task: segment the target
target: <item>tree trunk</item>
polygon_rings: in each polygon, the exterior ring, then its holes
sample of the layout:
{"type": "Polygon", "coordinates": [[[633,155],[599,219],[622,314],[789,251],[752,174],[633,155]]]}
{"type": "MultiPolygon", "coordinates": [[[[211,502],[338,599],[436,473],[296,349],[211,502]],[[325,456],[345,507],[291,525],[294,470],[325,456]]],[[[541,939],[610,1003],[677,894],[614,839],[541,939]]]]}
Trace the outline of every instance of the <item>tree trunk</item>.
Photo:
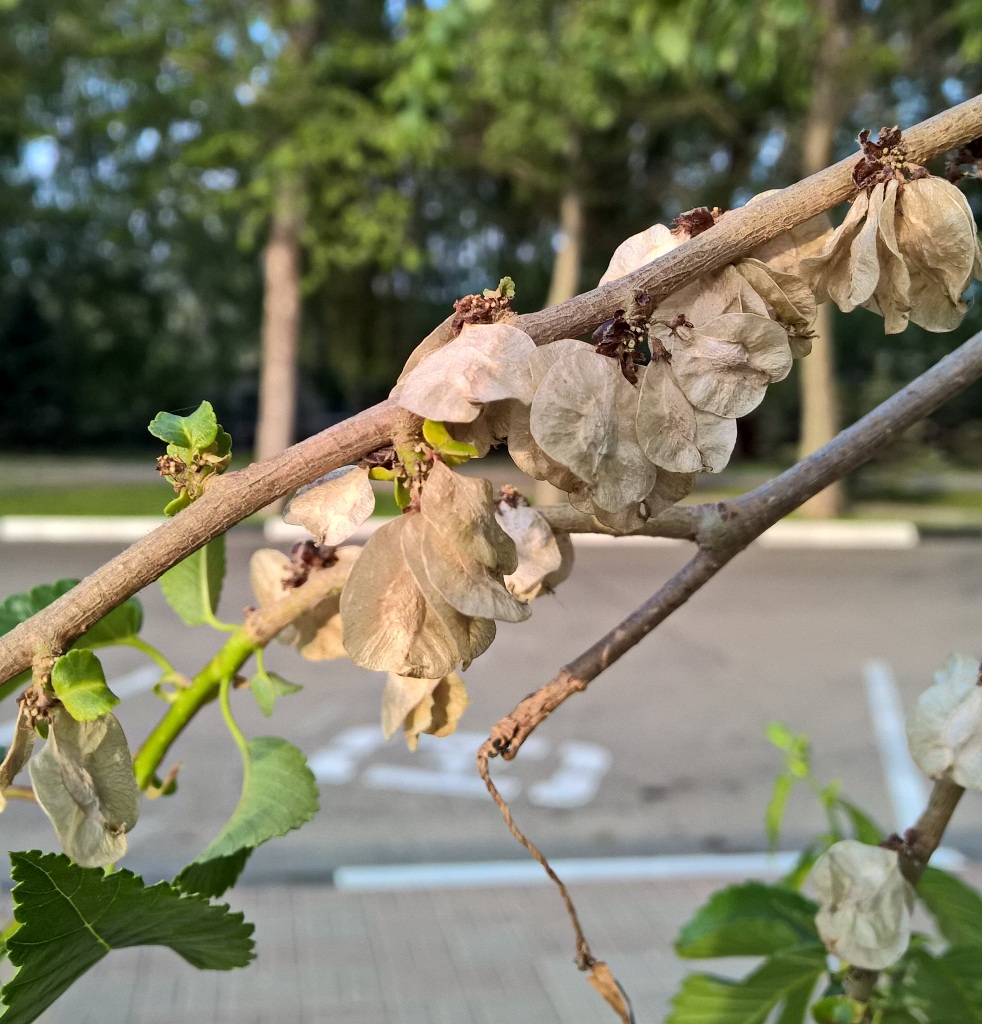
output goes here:
{"type": "MultiPolygon", "coordinates": [[[[802,142],[802,170],[804,175],[813,174],[829,165],[833,159],[834,137],[842,104],[840,75],[849,36],[840,16],[839,0],[817,0],[816,7],[825,20],[813,85],[812,96],[802,142]]],[[[801,363],[801,414],[799,457],[805,457],[832,439],[839,430],[839,408],[834,356],[834,337],[830,306],[826,303],[820,306],[812,352],[801,363]]],[[[843,512],[845,495],[842,483],[837,482],[802,505],[799,512],[811,518],[834,518],[843,512]]]]}
{"type": "Polygon", "coordinates": [[[583,208],[581,196],[574,186],[570,185],[563,193],[560,205],[560,231],[559,244],[555,259],[546,305],[551,306],[568,300],[577,294],[582,262],[584,223],[583,208]]]}
{"type": "Polygon", "coordinates": [[[264,293],[258,416],[254,457],[260,461],[280,453],[293,443],[297,395],[297,367],[301,314],[300,284],[301,266],[300,226],[294,189],[285,188],[276,204],[268,241],[263,253],[264,293]]]}

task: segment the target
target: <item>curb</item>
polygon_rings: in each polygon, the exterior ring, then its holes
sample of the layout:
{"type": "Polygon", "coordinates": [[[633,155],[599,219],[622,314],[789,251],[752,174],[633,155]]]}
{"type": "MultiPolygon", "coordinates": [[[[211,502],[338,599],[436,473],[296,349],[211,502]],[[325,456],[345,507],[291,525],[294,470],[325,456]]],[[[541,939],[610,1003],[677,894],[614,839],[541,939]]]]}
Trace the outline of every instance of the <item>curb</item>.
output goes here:
{"type": "MultiPolygon", "coordinates": [[[[754,543],[764,548],[785,549],[857,549],[908,550],[916,547],[925,539],[982,539],[982,531],[964,528],[919,530],[914,523],[904,520],[861,521],[841,520],[815,522],[786,520],[770,528],[754,543]]],[[[0,517],[0,543],[130,543],[141,538],[168,520],[162,517],[116,516],[12,516],[0,517]]],[[[632,535],[615,537],[599,534],[581,534],[573,536],[577,547],[638,546],[661,546],[686,544],[683,540],[632,535]]],[[[290,544],[310,537],[303,528],[289,525],[277,518],[267,520],[262,527],[264,539],[271,544],[290,544]]],[[[352,535],[351,541],[363,542],[389,519],[373,516],[352,535]]]]}

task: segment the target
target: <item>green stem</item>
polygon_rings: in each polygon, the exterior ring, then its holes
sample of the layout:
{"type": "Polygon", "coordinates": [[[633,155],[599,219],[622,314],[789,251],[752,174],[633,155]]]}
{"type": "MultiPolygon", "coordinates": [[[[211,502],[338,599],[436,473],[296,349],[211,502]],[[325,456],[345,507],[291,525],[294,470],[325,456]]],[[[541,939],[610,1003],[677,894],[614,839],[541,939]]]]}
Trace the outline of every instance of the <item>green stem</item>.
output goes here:
{"type": "Polygon", "coordinates": [[[238,726],[232,714],[229,699],[229,694],[231,687],[231,679],[225,679],[221,682],[219,696],[221,709],[224,721],[232,737],[240,751],[243,755],[247,755],[248,742],[238,726]]]}
{"type": "Polygon", "coordinates": [[[119,641],[120,645],[130,646],[141,651],[145,654],[160,667],[165,674],[175,673],[176,671],[173,665],[158,649],[141,638],[135,635],[119,641]]]}
{"type": "Polygon", "coordinates": [[[206,624],[219,631],[230,632],[234,632],[241,627],[231,623],[224,622],[218,619],[210,609],[206,607],[204,613],[206,624]]]}
{"type": "Polygon", "coordinates": [[[222,682],[230,680],[260,645],[242,629],[237,629],[208,664],[193,680],[190,686],[180,691],[164,716],[147,737],[134,759],[134,769],[140,789],[146,789],[169,748],[199,710],[218,696],[222,682]]]}

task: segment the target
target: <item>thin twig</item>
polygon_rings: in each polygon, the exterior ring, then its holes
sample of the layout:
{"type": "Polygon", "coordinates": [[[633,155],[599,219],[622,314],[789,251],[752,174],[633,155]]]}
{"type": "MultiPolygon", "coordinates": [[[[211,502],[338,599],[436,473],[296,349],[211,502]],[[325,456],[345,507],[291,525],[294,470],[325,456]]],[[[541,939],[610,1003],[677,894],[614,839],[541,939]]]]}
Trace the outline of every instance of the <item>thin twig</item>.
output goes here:
{"type": "MultiPolygon", "coordinates": [[[[691,508],[700,551],[656,593],[607,634],[558,672],[556,677],[520,703],[491,730],[490,741],[496,752],[511,760],[530,733],[570,696],[580,691],[682,605],[738,553],[771,526],[816,493],[870,459],[904,431],[982,377],[982,331],[812,455],[764,485],[734,500],[691,508]]],[[[576,525],[569,519],[566,529],[576,525]]]]}
{"type": "MultiPolygon", "coordinates": [[[[45,643],[57,654],[105,614],[214,537],[285,494],[385,444],[391,436],[397,417],[395,404],[389,400],[312,437],[272,459],[220,477],[202,498],[86,578],[74,589],[0,638],[0,684],[29,666],[33,652],[45,643]]],[[[697,277],[744,255],[777,234],[841,202],[855,192],[850,174],[855,158],[847,159],[772,196],[729,214],[715,227],[630,275],[551,308],[518,318],[517,325],[540,344],[590,331],[619,308],[624,308],[637,289],[644,289],[657,301],[697,277]]],[[[920,162],[982,134],[982,99],[980,95],[904,131],[910,159],[920,162]]]]}

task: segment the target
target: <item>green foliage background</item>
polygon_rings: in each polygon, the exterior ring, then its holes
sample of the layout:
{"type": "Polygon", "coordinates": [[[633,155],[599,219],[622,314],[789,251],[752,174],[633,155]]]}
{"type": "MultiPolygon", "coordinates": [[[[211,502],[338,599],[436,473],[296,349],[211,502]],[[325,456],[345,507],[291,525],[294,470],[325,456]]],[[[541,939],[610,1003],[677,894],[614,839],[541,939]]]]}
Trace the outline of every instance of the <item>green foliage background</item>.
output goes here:
{"type": "MultiPolygon", "coordinates": [[[[303,222],[305,288],[300,430],[310,431],[383,397],[408,351],[448,310],[455,297],[513,275],[521,310],[543,304],[551,270],[560,196],[571,186],[582,196],[587,222],[582,288],[597,280],[616,244],[630,233],[696,205],[736,206],[758,191],[795,181],[824,5],[817,0],[449,0],[445,3],[287,0],[8,0],[0,5],[0,414],[0,445],[8,449],[105,449],[133,443],[156,409],[186,410],[211,396],[231,432],[247,446],[254,418],[262,287],[260,257],[273,208],[287,195],[303,222]]],[[[840,156],[850,152],[859,128],[916,121],[979,91],[982,11],[980,0],[953,0],[930,7],[892,0],[840,5],[850,50],[843,85],[852,99],[835,141],[840,156]]],[[[957,333],[935,337],[913,327],[900,337],[883,338],[879,319],[861,312],[840,324],[839,351],[845,414],[853,419],[982,325],[977,308],[957,333]]],[[[796,436],[797,393],[791,386],[776,389],[740,432],[744,453],[767,459],[787,454],[796,436]]],[[[965,393],[925,426],[917,439],[965,462],[979,459],[979,389],[965,393]]],[[[968,180],[965,193],[982,213],[980,183],[968,180]]]]}

